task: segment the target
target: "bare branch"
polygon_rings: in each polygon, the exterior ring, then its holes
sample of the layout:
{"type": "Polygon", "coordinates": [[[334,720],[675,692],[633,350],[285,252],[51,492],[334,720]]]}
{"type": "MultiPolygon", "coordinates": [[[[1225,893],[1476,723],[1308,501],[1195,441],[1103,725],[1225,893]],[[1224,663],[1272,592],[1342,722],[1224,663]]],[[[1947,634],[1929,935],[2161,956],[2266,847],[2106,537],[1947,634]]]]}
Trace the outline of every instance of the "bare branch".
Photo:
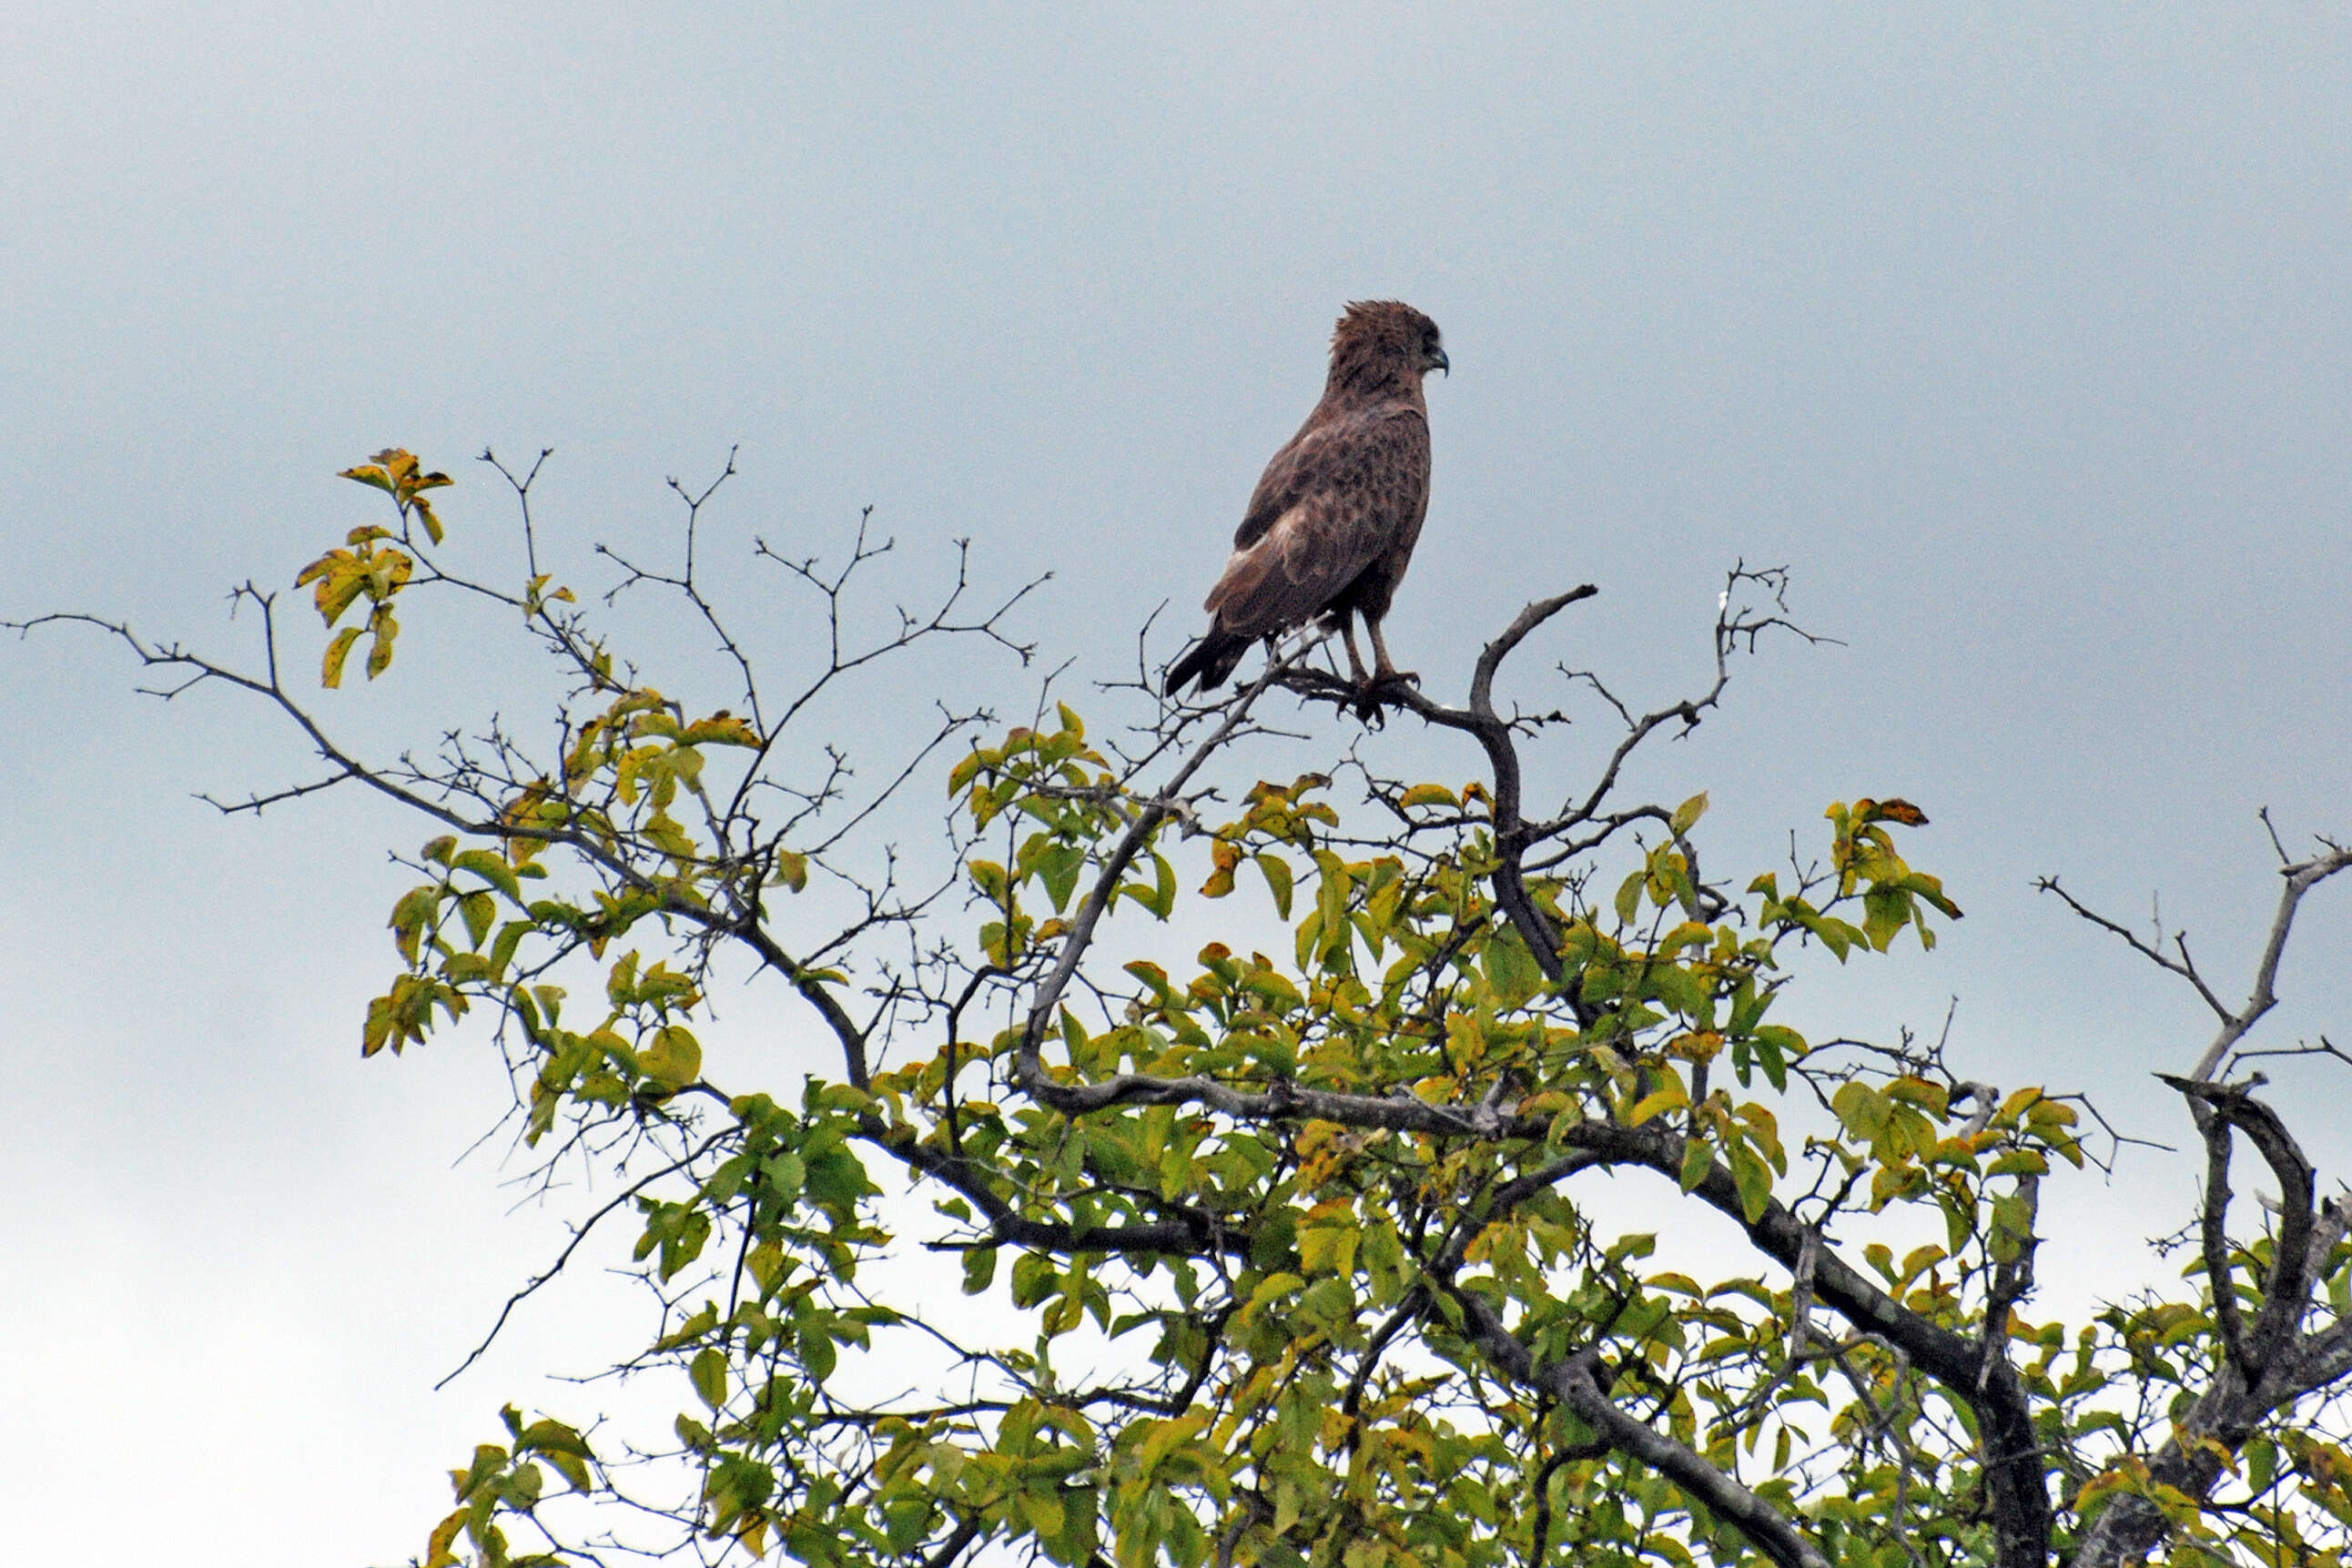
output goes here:
{"type": "Polygon", "coordinates": [[[633,1182],[573,1228],[572,1236],[551,1264],[510,1295],[487,1334],[458,1365],[433,1386],[436,1392],[447,1386],[478,1360],[495,1342],[516,1308],[558,1277],[602,1222],[659,1181],[688,1168],[728,1139],[740,1135],[739,1128],[730,1125],[669,1164],[633,1182]]]}
{"type": "MultiPolygon", "coordinates": [[[[2056,894],[2077,916],[2114,935],[2157,966],[2188,981],[2219,1018],[2222,1026],[2189,1075],[2197,1082],[2211,1081],[2221,1070],[2235,1047],[2276,1004],[2275,980],[2300,903],[2310,890],[2352,863],[2352,849],[2330,847],[2326,853],[2281,867],[2284,883],[2246,1003],[2234,1009],[2222,1001],[2200,973],[2189,954],[2184,932],[2173,937],[2178,959],[2119,924],[2084,905],[2050,875],[2036,880],[2036,889],[2056,894]]],[[[2203,1126],[2204,1102],[2191,1099],[2203,1126]]]]}
{"type": "Polygon", "coordinates": [[[2234,1133],[2230,1119],[2207,1117],[2205,1130],[2209,1157],[2200,1225],[2201,1253],[2216,1320],[2226,1354],[2241,1365],[2247,1364],[2246,1351],[2225,1225],[2231,1195],[2228,1176],[2234,1133]]]}

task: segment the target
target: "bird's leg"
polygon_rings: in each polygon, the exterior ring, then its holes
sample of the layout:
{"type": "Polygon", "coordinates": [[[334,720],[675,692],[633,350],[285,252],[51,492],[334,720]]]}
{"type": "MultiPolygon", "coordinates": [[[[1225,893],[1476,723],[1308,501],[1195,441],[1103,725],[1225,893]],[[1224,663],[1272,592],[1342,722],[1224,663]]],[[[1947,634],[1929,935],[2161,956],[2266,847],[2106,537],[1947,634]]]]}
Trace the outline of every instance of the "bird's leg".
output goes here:
{"type": "Polygon", "coordinates": [[[1339,622],[1339,629],[1343,639],[1349,662],[1351,680],[1360,688],[1369,687],[1372,683],[1372,678],[1367,674],[1354,634],[1351,620],[1344,618],[1339,622]]]}
{"type": "MultiPolygon", "coordinates": [[[[1376,664],[1370,683],[1375,685],[1383,685],[1391,681],[1405,681],[1418,687],[1420,683],[1416,673],[1397,671],[1386,647],[1380,622],[1368,620],[1367,624],[1376,654],[1376,664]]],[[[1358,677],[1361,685],[1360,665],[1358,677]]]]}
{"type": "MultiPolygon", "coordinates": [[[[1352,680],[1356,689],[1355,711],[1359,719],[1370,726],[1382,724],[1381,708],[1375,694],[1381,679],[1378,674],[1367,673],[1358,650],[1353,633],[1352,615],[1343,612],[1339,624],[1346,640],[1350,660],[1352,680]]],[[[1377,623],[1368,620],[1366,623],[1375,641],[1375,649],[1379,650],[1377,623]]],[[[1385,668],[1387,662],[1383,653],[1381,656],[1381,668],[1385,668]]]]}

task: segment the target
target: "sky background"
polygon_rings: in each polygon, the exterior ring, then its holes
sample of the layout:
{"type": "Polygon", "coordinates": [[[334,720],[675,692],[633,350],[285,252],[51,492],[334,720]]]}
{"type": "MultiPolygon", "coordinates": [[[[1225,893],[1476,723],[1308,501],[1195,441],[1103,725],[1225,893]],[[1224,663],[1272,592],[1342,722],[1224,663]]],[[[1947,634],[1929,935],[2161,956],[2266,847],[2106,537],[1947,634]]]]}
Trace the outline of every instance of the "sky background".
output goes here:
{"type": "MultiPolygon", "coordinates": [[[[1388,634],[1434,694],[1457,695],[1479,643],[1528,597],[1590,580],[1601,588],[1522,657],[1517,695],[1549,706],[1562,660],[1658,702],[1702,680],[1717,587],[1734,559],[1790,566],[1801,618],[1843,646],[1768,645],[1700,731],[1636,781],[1666,800],[1711,789],[1716,865],[1764,868],[1835,799],[1902,793],[1935,819],[1906,845],[1969,912],[1934,952],[1819,976],[1800,1021],[1862,1033],[1955,1019],[1957,1056],[1980,1078],[2088,1087],[2126,1131],[2178,1142],[2185,1119],[2148,1072],[2185,1068],[2212,1031],[2189,993],[2030,890],[2045,872],[2134,920],[2158,893],[2226,993],[2242,994],[2278,884],[2257,807],[2293,841],[2351,831],[2352,21],[2341,8],[1253,8],[414,6],[93,4],[11,11],[0,68],[0,618],[84,609],[244,655],[254,626],[224,619],[229,584],[278,584],[373,511],[333,471],[394,443],[457,475],[443,511],[494,567],[513,531],[479,452],[553,449],[538,514],[572,583],[610,583],[588,546],[673,549],[677,510],[662,482],[740,469],[709,516],[713,550],[833,549],[868,504],[918,592],[966,536],[985,589],[1055,572],[1022,622],[1075,692],[1132,667],[1136,630],[1164,601],[1158,658],[1189,631],[1258,469],[1317,396],[1330,320],[1349,298],[1402,297],[1442,323],[1454,373],[1431,384],[1436,499],[1388,634]]],[[[534,1380],[600,1364],[618,1309],[586,1282],[445,1394],[430,1392],[560,1239],[557,1212],[519,1210],[496,1145],[460,1161],[505,1102],[496,1061],[474,1034],[362,1064],[358,1020],[393,966],[383,921],[422,830],[368,801],[333,797],[233,821],[195,801],[307,777],[302,752],[247,703],[139,699],[127,662],[91,637],[0,643],[13,895],[0,901],[0,1535],[22,1562],[321,1564],[404,1561],[446,1506],[446,1479],[509,1396],[577,1410],[599,1396],[534,1380]]],[[[2143,1150],[2055,1198],[2075,1239],[2043,1260],[2063,1299],[2158,1277],[2138,1239],[2186,1218],[2184,1162],[2143,1150]]],[[[415,622],[391,677],[323,706],[386,745],[437,713],[497,706],[497,655],[415,622]]],[[[2284,975],[2273,1044],[2344,1025],[2352,888],[2318,895],[2284,975]]],[[[929,682],[1024,709],[1035,674],[983,659],[929,667],[830,721],[882,735],[929,682]]],[[[2352,1166],[2345,1076],[2280,1070],[2324,1173],[2352,1166]]],[[[808,612],[772,576],[730,568],[733,608],[786,658],[808,612]]],[[[1372,743],[1398,772],[1468,778],[1461,747],[1395,727],[1372,743]]],[[[715,671],[644,615],[624,624],[682,693],[715,671]]],[[[786,1088],[805,1020],[748,1009],[786,1088]]],[[[1584,729],[1552,761],[1564,786],[1599,734],[1584,729]]]]}

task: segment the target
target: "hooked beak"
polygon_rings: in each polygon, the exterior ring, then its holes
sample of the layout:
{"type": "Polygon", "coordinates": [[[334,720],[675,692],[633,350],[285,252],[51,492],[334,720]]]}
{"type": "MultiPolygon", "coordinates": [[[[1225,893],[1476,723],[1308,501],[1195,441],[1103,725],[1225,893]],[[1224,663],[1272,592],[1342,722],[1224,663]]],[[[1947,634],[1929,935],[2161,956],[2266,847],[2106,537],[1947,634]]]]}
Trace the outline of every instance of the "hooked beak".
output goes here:
{"type": "Polygon", "coordinates": [[[1443,347],[1433,347],[1426,353],[1423,370],[1435,369],[1450,377],[1450,361],[1443,347]]]}

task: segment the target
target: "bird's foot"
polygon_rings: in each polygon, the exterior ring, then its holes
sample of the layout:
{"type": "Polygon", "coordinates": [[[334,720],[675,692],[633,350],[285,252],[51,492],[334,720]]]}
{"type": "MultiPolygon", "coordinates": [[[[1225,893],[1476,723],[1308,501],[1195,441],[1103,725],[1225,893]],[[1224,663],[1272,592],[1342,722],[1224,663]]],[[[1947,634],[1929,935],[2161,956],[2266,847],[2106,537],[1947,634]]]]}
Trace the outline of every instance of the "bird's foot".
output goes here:
{"type": "Polygon", "coordinates": [[[1357,694],[1355,711],[1360,721],[1377,726],[1384,724],[1382,695],[1402,685],[1410,685],[1417,691],[1421,683],[1417,674],[1383,668],[1366,677],[1360,671],[1355,684],[1357,694]]]}

